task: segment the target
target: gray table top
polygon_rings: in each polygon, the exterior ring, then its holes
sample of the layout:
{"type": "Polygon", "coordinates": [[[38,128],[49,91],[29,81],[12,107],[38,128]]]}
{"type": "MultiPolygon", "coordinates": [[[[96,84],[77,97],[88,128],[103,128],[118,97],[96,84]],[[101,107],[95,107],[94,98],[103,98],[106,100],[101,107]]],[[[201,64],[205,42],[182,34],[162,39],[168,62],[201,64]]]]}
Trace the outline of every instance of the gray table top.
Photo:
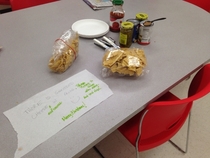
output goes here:
{"type": "MultiPolygon", "coordinates": [[[[210,14],[201,9],[184,1],[172,0],[139,0],[125,1],[123,8],[126,10],[125,19],[134,18],[136,13],[140,12],[144,12],[149,15],[149,19],[153,19],[166,16],[167,20],[155,23],[153,31],[150,45],[144,46],[133,44],[132,47],[144,48],[148,63],[147,69],[150,73],[138,78],[130,78],[126,77],[120,78],[113,77],[105,78],[101,77],[100,72],[102,67],[101,63],[104,51],[93,44],[93,39],[88,39],[80,38],[79,55],[73,65],[64,74],[57,74],[50,72],[47,66],[49,58],[51,57],[54,40],[58,38],[62,32],[70,28],[74,22],[81,19],[90,18],[102,20],[108,23],[110,8],[98,11],[91,10],[82,0],[78,1],[68,0],[70,1],[61,1],[36,7],[16,11],[0,15],[0,45],[4,47],[0,52],[0,152],[1,158],[9,158],[13,157],[17,146],[17,136],[10,123],[7,118],[3,115],[3,112],[17,105],[35,94],[56,84],[81,71],[86,69],[103,81],[108,84],[114,94],[109,98],[56,134],[51,138],[24,156],[26,158],[48,157],[55,158],[78,157],[112,132],[118,127],[145,107],[150,102],[160,96],[189,75],[210,59],[210,37],[208,33],[210,32],[210,14]]],[[[109,32],[107,35],[118,41],[118,33],[109,32]]]]}

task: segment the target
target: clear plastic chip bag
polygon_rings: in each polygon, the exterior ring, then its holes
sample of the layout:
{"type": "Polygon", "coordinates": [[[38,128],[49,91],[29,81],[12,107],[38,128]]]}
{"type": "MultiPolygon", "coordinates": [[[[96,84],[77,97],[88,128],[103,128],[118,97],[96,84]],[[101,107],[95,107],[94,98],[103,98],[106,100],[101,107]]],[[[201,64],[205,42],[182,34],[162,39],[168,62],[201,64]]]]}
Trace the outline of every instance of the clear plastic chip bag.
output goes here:
{"type": "Polygon", "coordinates": [[[102,76],[104,77],[108,77],[113,75],[116,74],[119,76],[138,76],[142,75],[146,65],[147,65],[147,62],[146,57],[143,50],[138,48],[109,48],[108,50],[107,48],[103,58],[102,65],[103,65],[102,72],[102,76]]]}
{"type": "Polygon", "coordinates": [[[61,37],[56,40],[53,47],[53,51],[52,56],[49,61],[48,66],[53,72],[62,73],[66,71],[72,64],[78,55],[79,43],[79,37],[78,33],[73,31],[74,30],[69,29],[63,33],[61,37]]]}

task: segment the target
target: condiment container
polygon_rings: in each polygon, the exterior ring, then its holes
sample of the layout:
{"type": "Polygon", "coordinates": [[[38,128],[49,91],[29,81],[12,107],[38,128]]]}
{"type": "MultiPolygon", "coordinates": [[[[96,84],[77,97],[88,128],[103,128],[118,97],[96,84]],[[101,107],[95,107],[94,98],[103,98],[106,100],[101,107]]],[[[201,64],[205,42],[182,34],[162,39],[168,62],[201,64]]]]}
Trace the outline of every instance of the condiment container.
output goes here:
{"type": "Polygon", "coordinates": [[[133,29],[132,42],[135,43],[136,43],[138,39],[139,29],[140,24],[139,20],[135,19],[129,19],[125,21],[132,22],[134,25],[133,29]]]}
{"type": "Polygon", "coordinates": [[[142,45],[146,45],[150,44],[150,38],[152,31],[152,29],[154,25],[154,23],[150,21],[142,21],[141,23],[140,21],[139,33],[139,37],[137,42],[142,45]]]}
{"type": "Polygon", "coordinates": [[[110,27],[110,31],[115,32],[119,32],[120,30],[120,25],[124,20],[125,12],[123,8],[123,5],[124,1],[122,0],[114,0],[112,1],[113,5],[113,6],[110,12],[110,21],[109,25],[110,27]]]}
{"type": "Polygon", "coordinates": [[[124,21],[126,22],[122,22],[121,25],[120,31],[119,40],[120,47],[130,47],[132,43],[132,39],[133,31],[134,24],[132,22],[124,21]]]}

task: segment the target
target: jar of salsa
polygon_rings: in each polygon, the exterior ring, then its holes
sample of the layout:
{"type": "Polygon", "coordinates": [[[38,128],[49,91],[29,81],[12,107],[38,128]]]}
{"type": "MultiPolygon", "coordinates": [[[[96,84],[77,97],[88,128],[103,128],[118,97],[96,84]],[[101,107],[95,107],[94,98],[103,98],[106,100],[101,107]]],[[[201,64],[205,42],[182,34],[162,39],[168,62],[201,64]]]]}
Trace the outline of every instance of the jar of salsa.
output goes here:
{"type": "Polygon", "coordinates": [[[112,0],[113,6],[110,12],[110,31],[115,32],[119,32],[120,30],[120,25],[124,20],[125,12],[122,6],[123,6],[124,1],[122,0],[113,0],[113,2],[112,0]]]}

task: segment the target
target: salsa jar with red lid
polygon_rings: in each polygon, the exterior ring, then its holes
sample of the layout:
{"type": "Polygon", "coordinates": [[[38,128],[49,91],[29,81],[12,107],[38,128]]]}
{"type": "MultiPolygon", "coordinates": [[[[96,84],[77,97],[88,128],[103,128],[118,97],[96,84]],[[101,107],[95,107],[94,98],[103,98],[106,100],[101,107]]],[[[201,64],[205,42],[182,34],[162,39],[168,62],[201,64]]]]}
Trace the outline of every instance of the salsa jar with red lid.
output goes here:
{"type": "Polygon", "coordinates": [[[110,21],[109,25],[110,27],[110,31],[115,32],[120,32],[120,26],[121,24],[124,20],[125,12],[123,8],[123,5],[124,1],[122,0],[114,0],[112,1],[113,5],[113,6],[110,12],[110,21]]]}

